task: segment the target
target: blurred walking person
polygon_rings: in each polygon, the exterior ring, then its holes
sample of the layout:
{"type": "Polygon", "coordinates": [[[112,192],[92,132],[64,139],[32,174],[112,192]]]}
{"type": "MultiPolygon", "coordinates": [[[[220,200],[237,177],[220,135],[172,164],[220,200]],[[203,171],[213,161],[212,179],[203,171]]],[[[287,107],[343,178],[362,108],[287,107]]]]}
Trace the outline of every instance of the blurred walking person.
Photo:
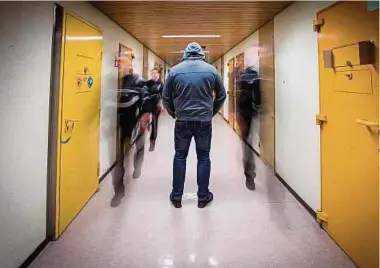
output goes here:
{"type": "Polygon", "coordinates": [[[111,202],[111,206],[115,207],[119,205],[125,193],[124,178],[125,171],[124,162],[125,156],[129,153],[133,146],[137,146],[133,158],[133,168],[134,166],[133,178],[139,178],[141,174],[142,165],[144,157],[145,146],[145,135],[150,119],[150,113],[149,106],[144,103],[145,94],[144,89],[146,82],[138,75],[133,73],[133,69],[129,66],[124,69],[124,75],[120,92],[120,97],[118,105],[118,117],[119,135],[117,153],[117,162],[113,174],[113,186],[115,191],[115,195],[111,202]]]}
{"type": "Polygon", "coordinates": [[[161,112],[162,108],[161,102],[162,96],[163,85],[160,79],[160,73],[158,69],[154,68],[151,72],[151,81],[153,82],[150,86],[150,90],[152,94],[155,94],[155,97],[153,99],[154,105],[154,109],[152,112],[152,123],[151,127],[150,144],[149,151],[154,151],[158,132],[158,124],[159,116],[161,112]]]}
{"type": "Polygon", "coordinates": [[[182,207],[182,197],[184,189],[186,170],[186,161],[191,141],[194,136],[198,161],[197,167],[198,199],[198,207],[203,208],[213,200],[213,195],[209,190],[209,185],[211,165],[209,155],[211,147],[212,127],[212,119],[218,112],[225,100],[226,94],[221,78],[217,70],[211,65],[204,61],[205,58],[204,51],[198,43],[193,42],[188,45],[185,50],[182,62],[171,69],[165,82],[163,93],[163,103],[169,115],[176,119],[175,126],[175,154],[173,162],[173,187],[170,195],[170,199],[173,205],[177,208],[182,207]],[[215,98],[213,98],[213,92],[215,89],[215,98]]]}
{"type": "Polygon", "coordinates": [[[256,178],[254,152],[248,146],[246,143],[249,136],[253,119],[258,116],[261,103],[260,80],[258,73],[252,67],[248,67],[241,73],[237,77],[237,83],[239,94],[237,109],[237,119],[242,136],[243,158],[243,163],[244,173],[246,180],[246,187],[250,190],[255,190],[255,176],[256,178]]]}

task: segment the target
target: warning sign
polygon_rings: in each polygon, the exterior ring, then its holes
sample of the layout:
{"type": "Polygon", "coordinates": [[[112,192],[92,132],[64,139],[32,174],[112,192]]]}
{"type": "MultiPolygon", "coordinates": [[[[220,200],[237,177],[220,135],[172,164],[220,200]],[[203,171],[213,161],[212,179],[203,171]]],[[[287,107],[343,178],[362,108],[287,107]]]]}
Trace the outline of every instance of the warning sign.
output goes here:
{"type": "Polygon", "coordinates": [[[77,88],[81,88],[82,84],[82,78],[77,78],[77,88]]]}
{"type": "Polygon", "coordinates": [[[88,88],[92,88],[93,84],[93,78],[90,76],[87,81],[88,88]]]}

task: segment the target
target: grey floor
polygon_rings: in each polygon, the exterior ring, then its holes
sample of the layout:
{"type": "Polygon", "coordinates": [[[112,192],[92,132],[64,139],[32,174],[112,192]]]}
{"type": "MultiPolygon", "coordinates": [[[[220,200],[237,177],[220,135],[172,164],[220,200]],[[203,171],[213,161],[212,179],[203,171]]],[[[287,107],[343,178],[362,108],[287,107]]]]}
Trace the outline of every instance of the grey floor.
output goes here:
{"type": "Polygon", "coordinates": [[[261,161],[257,159],[257,191],[251,192],[246,189],[240,163],[241,153],[239,139],[221,117],[215,117],[211,158],[212,162],[211,186],[215,196],[214,202],[206,209],[198,209],[195,197],[196,187],[196,156],[193,144],[189,155],[184,205],[181,209],[173,209],[168,199],[171,184],[173,145],[173,121],[166,116],[160,122],[159,136],[155,152],[146,152],[143,173],[139,179],[131,179],[130,173],[125,177],[127,192],[122,204],[116,208],[111,208],[110,204],[113,194],[110,177],[103,182],[99,191],[58,241],[50,243],[30,267],[78,268],[107,267],[140,268],[185,268],[189,267],[258,268],[264,267],[295,268],[324,267],[329,268],[356,267],[351,261],[318,225],[311,216],[282,185],[261,161]]]}

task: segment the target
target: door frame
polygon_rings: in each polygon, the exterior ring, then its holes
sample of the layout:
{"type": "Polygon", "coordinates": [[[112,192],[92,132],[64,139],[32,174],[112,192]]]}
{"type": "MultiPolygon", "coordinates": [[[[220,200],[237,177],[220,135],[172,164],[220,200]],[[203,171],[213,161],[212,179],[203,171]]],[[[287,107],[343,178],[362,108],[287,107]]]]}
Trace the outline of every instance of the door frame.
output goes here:
{"type": "Polygon", "coordinates": [[[230,87],[231,79],[236,79],[234,78],[235,74],[235,57],[231,57],[227,62],[227,66],[228,80],[227,88],[228,102],[227,101],[228,108],[228,112],[227,121],[230,126],[234,129],[234,110],[236,110],[234,104],[235,96],[234,98],[235,81],[233,81],[232,90],[230,90],[230,87]],[[232,110],[231,112],[230,110],[230,98],[232,98],[232,110]],[[230,114],[232,111],[232,122],[230,122],[230,114]],[[232,72],[230,72],[230,63],[232,63],[232,72]]]}
{"type": "Polygon", "coordinates": [[[61,72],[63,68],[63,62],[64,44],[63,40],[65,33],[65,16],[68,14],[87,24],[103,33],[103,31],[98,27],[60,5],[55,2],[53,13],[54,20],[53,21],[52,36],[51,59],[50,93],[49,100],[49,116],[48,139],[47,164],[47,177],[46,224],[46,241],[56,241],[59,237],[56,232],[57,210],[57,199],[58,191],[57,187],[58,181],[58,174],[57,169],[59,160],[58,155],[59,148],[58,144],[58,140],[60,136],[61,122],[60,114],[61,90],[61,72]]]}
{"type": "MultiPolygon", "coordinates": [[[[273,166],[269,163],[263,158],[261,153],[260,152],[260,157],[267,165],[271,170],[275,172],[276,170],[276,139],[275,135],[276,131],[276,116],[275,118],[276,110],[276,97],[275,76],[275,71],[276,73],[275,64],[275,54],[274,33],[274,19],[272,19],[262,26],[260,29],[266,27],[271,24],[271,27],[273,31],[271,31],[272,36],[271,39],[271,48],[272,60],[273,70],[272,74],[273,96],[273,133],[274,131],[273,140],[273,166]]],[[[259,125],[260,123],[259,134],[260,138],[259,145],[260,150],[261,148],[261,130],[262,118],[259,117],[259,125]]],[[[259,57],[260,55],[260,50],[262,46],[262,41],[260,38],[260,31],[259,33],[259,57]]],[[[259,63],[259,76],[262,80],[262,70],[260,62],[259,63]]],[[[262,87],[260,83],[260,90],[262,90],[262,87]]],[[[261,105],[261,109],[263,109],[263,105],[261,105]]],[[[264,77],[264,79],[268,79],[266,78],[264,77]]]]}
{"type": "MultiPolygon", "coordinates": [[[[123,49],[127,50],[131,52],[131,55],[133,55],[133,49],[131,49],[131,48],[127,46],[122,43],[119,42],[119,46],[118,51],[119,54],[122,49],[123,49]]],[[[121,78],[120,75],[119,71],[118,74],[118,84],[119,86],[119,82],[121,78]]],[[[119,100],[119,93],[117,96],[118,99],[116,100],[119,100]]],[[[130,57],[132,57],[131,61],[133,61],[133,56],[130,57]]],[[[119,69],[119,66],[118,67],[119,69]]]]}
{"type": "Polygon", "coordinates": [[[62,55],[62,49],[64,30],[64,21],[65,11],[63,7],[55,3],[54,8],[54,20],[52,36],[51,61],[50,95],[49,104],[49,118],[48,141],[47,177],[47,189],[46,234],[46,239],[50,241],[56,240],[55,234],[56,226],[56,211],[57,183],[57,163],[58,159],[57,157],[58,145],[57,141],[59,136],[59,129],[58,125],[59,121],[59,106],[60,84],[61,80],[60,78],[62,55]]]}

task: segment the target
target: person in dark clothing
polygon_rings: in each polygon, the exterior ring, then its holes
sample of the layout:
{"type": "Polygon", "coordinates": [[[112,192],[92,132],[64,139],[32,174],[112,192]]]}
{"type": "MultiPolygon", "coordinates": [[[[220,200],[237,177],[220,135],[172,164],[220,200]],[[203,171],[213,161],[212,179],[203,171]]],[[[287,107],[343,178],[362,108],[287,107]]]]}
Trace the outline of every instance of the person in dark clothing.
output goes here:
{"type": "Polygon", "coordinates": [[[151,92],[156,95],[156,96],[153,101],[154,101],[155,108],[152,114],[152,122],[151,129],[150,142],[150,146],[149,151],[154,151],[155,147],[155,143],[157,138],[158,126],[158,121],[162,108],[161,102],[163,86],[162,82],[160,80],[160,76],[158,68],[154,68],[151,72],[151,79],[154,83],[151,87],[151,92]]]}
{"type": "Polygon", "coordinates": [[[142,164],[144,157],[145,133],[148,126],[150,114],[152,113],[152,109],[149,100],[150,95],[146,86],[146,82],[138,74],[128,73],[123,77],[122,88],[120,94],[120,98],[118,106],[118,114],[119,138],[117,152],[117,163],[113,175],[113,184],[115,192],[115,195],[111,202],[111,206],[115,207],[119,205],[121,200],[124,196],[125,189],[123,180],[125,172],[124,160],[134,144],[136,147],[133,162],[134,169],[133,178],[139,178],[141,175],[142,164]]]}
{"type": "Polygon", "coordinates": [[[254,180],[256,176],[255,167],[255,163],[254,154],[252,150],[248,147],[246,143],[249,136],[252,122],[253,118],[258,116],[261,102],[260,85],[260,79],[257,72],[252,67],[248,67],[240,74],[238,74],[237,81],[238,88],[239,94],[237,109],[237,119],[241,132],[242,137],[243,155],[243,164],[244,172],[246,179],[246,187],[250,190],[255,190],[255,184],[254,180]]]}
{"type": "Polygon", "coordinates": [[[197,169],[198,197],[198,207],[203,208],[213,200],[213,195],[209,190],[209,184],[211,164],[209,155],[211,147],[212,127],[212,117],[216,115],[223,104],[226,97],[226,93],[220,76],[215,67],[205,62],[205,56],[201,46],[197,43],[193,42],[188,45],[184,53],[183,61],[171,69],[165,82],[163,93],[163,103],[169,115],[176,119],[175,126],[175,154],[173,162],[173,187],[170,195],[170,199],[173,205],[179,209],[182,205],[182,197],[184,189],[185,176],[186,172],[186,161],[191,141],[194,136],[198,161],[197,169]],[[213,98],[213,91],[215,91],[215,98],[213,98]]]}

